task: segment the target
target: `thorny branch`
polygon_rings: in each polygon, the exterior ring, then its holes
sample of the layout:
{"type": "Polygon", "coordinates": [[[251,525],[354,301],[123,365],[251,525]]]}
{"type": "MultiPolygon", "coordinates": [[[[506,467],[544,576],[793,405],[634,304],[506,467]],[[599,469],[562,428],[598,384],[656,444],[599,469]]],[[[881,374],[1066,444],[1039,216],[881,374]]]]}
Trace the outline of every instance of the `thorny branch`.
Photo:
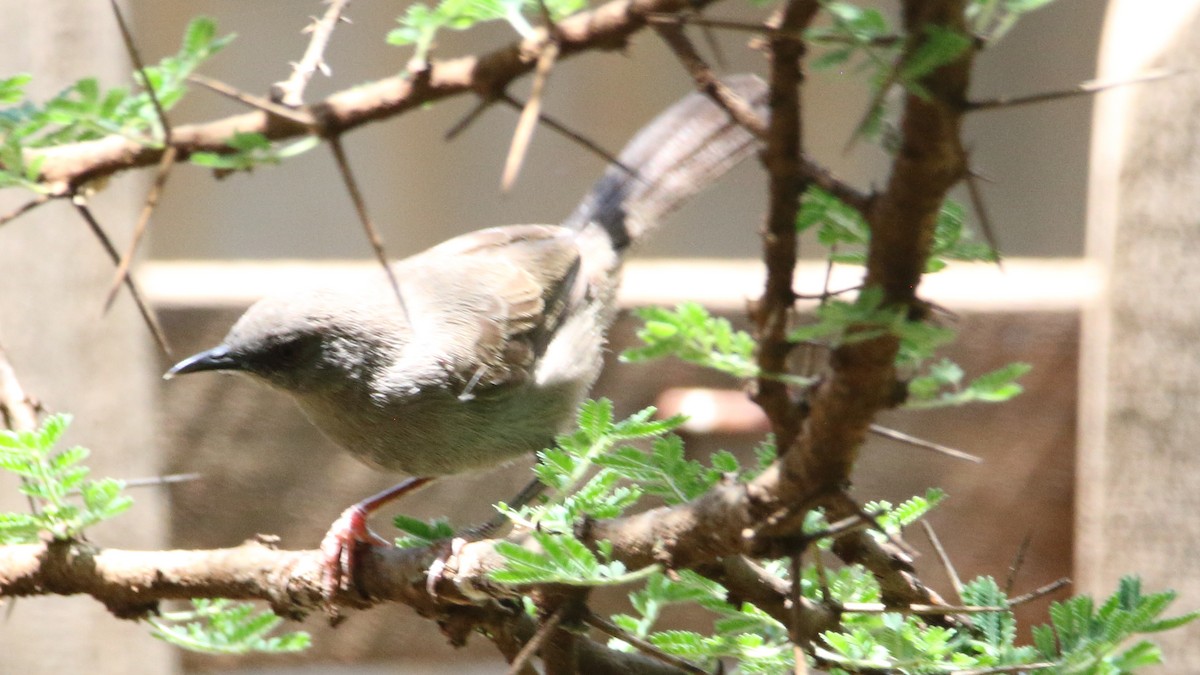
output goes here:
{"type": "MultiPolygon", "coordinates": [[[[342,91],[307,106],[312,118],[320,123],[319,134],[329,139],[368,123],[400,115],[445,98],[473,92],[488,100],[503,92],[512,81],[534,70],[543,51],[551,44],[547,27],[535,29],[530,37],[488,53],[430,62],[423,71],[386,78],[342,91]]],[[[158,164],[164,151],[117,134],[100,139],[36,151],[27,151],[27,162],[42,161],[39,181],[58,197],[68,195],[74,188],[121,171],[158,164]]],[[[650,14],[672,13],[702,7],[716,0],[613,0],[595,9],[578,13],[553,25],[559,61],[590,51],[623,49],[629,37],[646,26],[650,14]]],[[[172,144],[183,162],[195,151],[229,152],[227,141],[236,133],[260,133],[273,142],[310,134],[313,128],[287,117],[258,110],[203,123],[173,127],[172,144]]]]}
{"type": "MultiPolygon", "coordinates": [[[[749,484],[723,483],[692,502],[611,520],[583,522],[576,533],[586,544],[611,543],[612,557],[632,569],[658,563],[668,569],[695,568],[790,625],[797,636],[837,627],[839,609],[807,603],[742,556],[799,554],[778,549],[796,541],[804,511],[820,505],[831,522],[862,518],[862,510],[845,492],[858,451],[877,413],[902,399],[893,366],[898,347],[895,337],[883,336],[839,346],[832,352],[830,374],[801,396],[776,379],[759,380],[755,397],[767,412],[782,451],[781,460],[749,484]]],[[[767,285],[753,312],[761,347],[759,364],[764,372],[787,372],[788,330],[795,299],[791,280],[796,261],[795,216],[802,190],[812,183],[826,188],[866,216],[872,230],[865,285],[883,289],[886,302],[920,318],[917,288],[929,251],[936,215],[947,191],[967,174],[960,132],[972,55],[970,51],[922,80],[929,97],[906,95],[895,164],[883,191],[868,195],[831,177],[803,155],[800,94],[804,43],[795,39],[820,9],[817,0],[791,0],[765,35],[771,63],[771,116],[761,131],[766,144],[761,157],[770,175],[770,200],[764,235],[767,285]]],[[[296,618],[322,603],[320,555],[315,551],[279,551],[255,541],[226,550],[139,552],[95,549],[74,541],[0,548],[0,596],[88,593],[121,617],[141,617],[163,599],[214,597],[266,600],[279,614],[296,618]]],[[[197,150],[222,150],[233,131],[258,132],[276,140],[316,131],[331,141],[340,162],[345,163],[337,141],[343,132],[452,95],[474,91],[486,102],[497,99],[513,79],[533,70],[549,44],[557,45],[559,60],[587,50],[618,48],[653,15],[684,11],[708,4],[708,0],[618,0],[555,24],[553,42],[546,31],[489,54],[433,63],[415,76],[391,78],[336,94],[301,111],[313,124],[264,110],[172,130],[172,145],[181,160],[197,150]]],[[[502,564],[491,540],[460,546],[429,588],[426,575],[437,554],[431,550],[371,548],[365,557],[360,584],[374,601],[400,601],[437,620],[452,639],[462,640],[471,628],[484,627],[506,657],[520,668],[522,645],[559,628],[539,628],[531,618],[498,602],[477,604],[480,594],[503,601],[519,590],[490,582],[487,574],[502,564]]],[[[833,553],[868,568],[880,582],[885,606],[932,615],[964,608],[945,607],[915,576],[907,553],[895,544],[881,543],[860,527],[837,534],[833,553]]],[[[163,151],[114,137],[43,151],[42,180],[63,195],[94,178],[162,161],[163,151]]],[[[615,653],[577,635],[567,656],[584,672],[683,672],[682,667],[645,656],[615,653]]],[[[963,0],[906,1],[902,11],[912,50],[930,23],[963,32],[963,0]]],[[[659,30],[684,53],[681,35],[664,23],[659,30]]],[[[334,599],[351,607],[365,604],[356,594],[334,599]]]]}
{"type": "Polygon", "coordinates": [[[340,21],[346,21],[343,14],[351,0],[328,0],[329,6],[323,16],[312,24],[306,31],[312,34],[309,44],[301,60],[295,64],[292,72],[287,80],[275,83],[271,88],[271,100],[288,107],[299,107],[303,102],[303,93],[313,75],[318,71],[328,75],[329,71],[324,58],[324,53],[333,31],[340,21]]]}

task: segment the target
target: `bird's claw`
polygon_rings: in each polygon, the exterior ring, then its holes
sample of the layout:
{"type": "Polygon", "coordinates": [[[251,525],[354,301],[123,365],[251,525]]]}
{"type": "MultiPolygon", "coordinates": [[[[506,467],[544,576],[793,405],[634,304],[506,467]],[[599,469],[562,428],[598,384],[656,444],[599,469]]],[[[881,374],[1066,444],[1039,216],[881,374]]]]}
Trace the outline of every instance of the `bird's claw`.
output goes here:
{"type": "Polygon", "coordinates": [[[320,547],[323,558],[323,568],[322,591],[326,602],[331,605],[336,594],[344,588],[355,587],[364,598],[368,595],[358,582],[357,571],[360,558],[359,545],[390,546],[388,542],[370,530],[367,525],[368,510],[360,505],[355,505],[346,509],[332,525],[324,537],[320,547]]]}
{"type": "Polygon", "coordinates": [[[446,569],[450,558],[459,556],[464,545],[468,543],[469,539],[460,536],[452,538],[448,545],[439,545],[440,550],[436,558],[427,571],[426,584],[426,590],[430,596],[436,597],[436,583],[446,569]]]}

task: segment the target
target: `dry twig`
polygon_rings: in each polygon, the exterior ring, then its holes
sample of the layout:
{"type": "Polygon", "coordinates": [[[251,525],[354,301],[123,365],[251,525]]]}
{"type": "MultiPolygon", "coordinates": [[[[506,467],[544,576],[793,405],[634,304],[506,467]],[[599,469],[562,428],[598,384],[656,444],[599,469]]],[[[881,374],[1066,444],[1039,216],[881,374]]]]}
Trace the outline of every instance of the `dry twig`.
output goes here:
{"type": "MultiPolygon", "coordinates": [[[[169,344],[156,316],[147,303],[132,275],[127,274],[124,278],[124,282],[144,322],[150,331],[160,351],[169,359],[171,355],[169,344]]],[[[87,224],[115,265],[120,263],[120,255],[110,239],[88,206],[86,200],[82,195],[76,194],[71,197],[71,203],[87,224]]]]}
{"type": "Polygon", "coordinates": [[[294,108],[303,105],[303,92],[315,72],[319,71],[328,76],[330,71],[324,60],[324,54],[334,29],[340,21],[348,21],[342,16],[351,0],[328,0],[329,7],[321,18],[307,28],[305,32],[311,32],[312,37],[300,61],[294,64],[293,71],[287,80],[277,82],[270,87],[270,100],[294,108]]]}

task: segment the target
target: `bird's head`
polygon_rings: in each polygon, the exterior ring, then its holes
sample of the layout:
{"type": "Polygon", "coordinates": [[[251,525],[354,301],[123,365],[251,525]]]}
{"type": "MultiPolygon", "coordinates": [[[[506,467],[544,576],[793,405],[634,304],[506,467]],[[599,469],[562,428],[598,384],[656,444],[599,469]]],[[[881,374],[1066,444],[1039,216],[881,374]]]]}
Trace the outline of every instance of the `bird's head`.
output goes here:
{"type": "Polygon", "coordinates": [[[267,298],[254,304],[242,315],[219,345],[182,360],[164,374],[164,378],[202,371],[228,371],[245,373],[290,393],[301,394],[344,390],[358,382],[368,382],[402,347],[408,332],[397,307],[365,302],[362,294],[337,294],[325,292],[307,293],[267,298]]]}

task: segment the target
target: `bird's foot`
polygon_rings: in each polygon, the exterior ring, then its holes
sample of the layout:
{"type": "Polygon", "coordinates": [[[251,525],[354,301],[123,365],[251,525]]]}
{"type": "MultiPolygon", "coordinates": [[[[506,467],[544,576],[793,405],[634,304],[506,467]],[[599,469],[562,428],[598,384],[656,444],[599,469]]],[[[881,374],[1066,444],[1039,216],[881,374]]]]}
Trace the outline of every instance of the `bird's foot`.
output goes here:
{"type": "Polygon", "coordinates": [[[338,592],[344,588],[354,587],[363,598],[368,597],[365,591],[359,584],[357,575],[361,546],[390,546],[391,543],[371,531],[367,525],[368,509],[359,503],[346,509],[332,525],[324,537],[320,547],[324,561],[324,571],[322,583],[322,589],[325,600],[330,605],[338,592]]]}
{"type": "Polygon", "coordinates": [[[476,539],[470,539],[460,536],[456,536],[447,542],[444,541],[435,545],[438,549],[437,556],[427,571],[426,578],[426,591],[431,596],[436,597],[436,583],[443,575],[451,558],[457,558],[460,554],[464,545],[476,539]]]}

